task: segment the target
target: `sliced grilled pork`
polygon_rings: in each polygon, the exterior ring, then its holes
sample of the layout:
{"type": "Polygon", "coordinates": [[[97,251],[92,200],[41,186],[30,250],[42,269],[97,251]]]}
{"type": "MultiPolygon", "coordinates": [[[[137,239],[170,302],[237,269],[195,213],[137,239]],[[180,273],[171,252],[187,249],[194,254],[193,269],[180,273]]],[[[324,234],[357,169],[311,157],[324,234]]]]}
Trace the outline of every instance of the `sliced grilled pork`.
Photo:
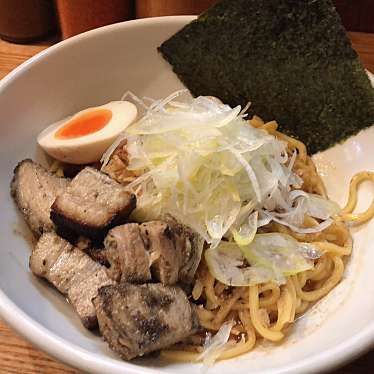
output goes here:
{"type": "Polygon", "coordinates": [[[175,245],[178,251],[181,250],[181,263],[178,277],[180,282],[184,284],[189,284],[193,281],[196,271],[201,260],[201,258],[204,242],[203,238],[190,228],[177,222],[173,217],[166,217],[166,221],[173,231],[175,240],[175,245]]]}
{"type": "Polygon", "coordinates": [[[105,247],[104,249],[102,246],[96,246],[97,243],[93,243],[90,239],[81,236],[77,238],[72,238],[72,240],[69,239],[71,238],[62,237],[67,240],[71,243],[76,247],[86,253],[90,258],[104,266],[109,267],[110,265],[107,259],[105,247]]]}
{"type": "Polygon", "coordinates": [[[111,277],[118,281],[120,280],[133,283],[144,283],[151,280],[150,263],[150,254],[146,248],[142,237],[140,233],[139,225],[135,223],[131,223],[115,227],[110,230],[104,242],[106,249],[106,255],[111,265],[108,271],[111,277]]]}
{"type": "Polygon", "coordinates": [[[89,256],[60,237],[54,232],[50,232],[42,235],[37,244],[30,257],[30,267],[33,273],[38,276],[46,279],[56,287],[62,294],[66,295],[78,314],[83,324],[87,328],[93,328],[97,326],[97,321],[95,309],[92,303],[92,298],[96,296],[100,287],[114,283],[107,275],[104,267],[92,260],[89,256]]]}
{"type": "Polygon", "coordinates": [[[51,208],[51,219],[57,226],[72,230],[78,234],[86,236],[96,240],[102,240],[110,228],[125,222],[136,205],[136,196],[126,191],[124,187],[103,173],[90,167],[87,167],[76,175],[67,188],[62,194],[58,195],[51,208]]]}
{"type": "Polygon", "coordinates": [[[44,232],[53,231],[54,225],[50,218],[50,209],[57,195],[63,192],[67,187],[69,180],[65,178],[56,177],[40,165],[29,159],[27,159],[20,162],[14,170],[14,176],[11,183],[11,193],[19,209],[22,213],[26,222],[32,231],[36,236],[40,236],[44,232]]]}
{"type": "Polygon", "coordinates": [[[181,340],[194,333],[198,327],[198,322],[196,314],[183,291],[179,288],[160,284],[154,284],[134,285],[126,283],[102,287],[93,301],[96,309],[100,331],[110,347],[126,360],[130,360],[137,356],[141,356],[147,353],[164,348],[181,340]]]}
{"type": "Polygon", "coordinates": [[[152,257],[155,259],[152,264],[152,273],[155,279],[164,284],[175,284],[178,280],[179,271],[182,261],[182,249],[180,246],[176,247],[176,241],[175,234],[171,226],[164,222],[160,221],[149,221],[151,222],[144,223],[140,225],[140,230],[144,239],[146,246],[152,254],[152,257]]]}
{"type": "Polygon", "coordinates": [[[179,281],[185,284],[191,283],[201,258],[202,240],[191,230],[174,222],[170,223],[159,221],[151,221],[140,225],[135,223],[118,226],[109,231],[104,243],[106,249],[105,254],[110,265],[109,274],[116,281],[120,280],[133,283],[139,283],[149,281],[151,277],[155,280],[167,285],[172,285],[179,281]]]}
{"type": "Polygon", "coordinates": [[[90,246],[90,247],[83,249],[83,250],[91,259],[107,268],[111,265],[108,261],[107,252],[105,248],[98,248],[90,246]]]}

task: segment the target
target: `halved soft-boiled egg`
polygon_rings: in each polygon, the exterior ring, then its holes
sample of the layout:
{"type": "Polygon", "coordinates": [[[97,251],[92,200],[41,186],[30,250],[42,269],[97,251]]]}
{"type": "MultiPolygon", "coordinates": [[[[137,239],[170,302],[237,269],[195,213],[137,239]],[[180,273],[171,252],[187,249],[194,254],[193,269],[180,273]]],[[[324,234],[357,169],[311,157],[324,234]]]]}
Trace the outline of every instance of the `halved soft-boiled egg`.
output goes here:
{"type": "Polygon", "coordinates": [[[37,140],[39,144],[45,152],[57,160],[74,164],[87,164],[99,161],[106,149],[111,145],[121,132],[125,130],[127,126],[134,122],[137,116],[137,109],[135,105],[126,101],[114,101],[101,106],[89,108],[81,111],[69,117],[55,123],[49,126],[39,134],[37,140]]]}

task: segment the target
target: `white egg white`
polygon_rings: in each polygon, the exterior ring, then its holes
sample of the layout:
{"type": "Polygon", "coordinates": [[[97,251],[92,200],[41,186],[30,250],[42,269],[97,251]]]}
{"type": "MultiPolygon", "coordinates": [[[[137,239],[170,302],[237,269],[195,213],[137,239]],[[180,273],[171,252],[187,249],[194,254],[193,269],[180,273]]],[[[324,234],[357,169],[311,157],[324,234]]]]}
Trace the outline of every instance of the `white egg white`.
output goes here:
{"type": "Polygon", "coordinates": [[[135,105],[126,101],[113,101],[101,106],[85,109],[69,117],[50,125],[39,134],[37,141],[43,150],[52,157],[60,161],[75,164],[87,164],[99,161],[105,151],[114,141],[130,124],[134,122],[137,116],[137,109],[135,105]],[[69,139],[60,139],[55,137],[56,132],[70,120],[85,113],[98,109],[107,109],[112,112],[112,116],[108,123],[100,130],[90,134],[69,139]]]}

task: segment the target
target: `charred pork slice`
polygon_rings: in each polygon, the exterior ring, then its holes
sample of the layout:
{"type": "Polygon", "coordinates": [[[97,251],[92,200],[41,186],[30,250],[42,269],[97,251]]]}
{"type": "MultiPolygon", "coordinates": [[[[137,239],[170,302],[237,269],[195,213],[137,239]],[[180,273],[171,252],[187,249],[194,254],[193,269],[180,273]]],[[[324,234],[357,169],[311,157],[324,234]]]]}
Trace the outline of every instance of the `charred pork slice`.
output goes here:
{"type": "Polygon", "coordinates": [[[111,348],[126,360],[130,360],[138,356],[167,347],[193,334],[198,328],[198,321],[195,311],[181,288],[156,284],[133,285],[126,283],[118,285],[111,285],[100,288],[98,295],[93,301],[96,309],[100,331],[111,348]]]}
{"type": "Polygon", "coordinates": [[[180,247],[176,245],[175,234],[171,226],[164,222],[160,221],[149,221],[151,222],[144,223],[140,225],[140,230],[141,232],[147,247],[152,255],[153,259],[152,268],[152,273],[157,280],[164,284],[175,284],[178,280],[179,271],[182,260],[182,252],[180,247]]]}
{"type": "Polygon", "coordinates": [[[85,253],[93,260],[106,267],[109,267],[110,265],[107,259],[106,250],[102,246],[98,246],[89,239],[81,236],[77,238],[73,238],[76,240],[69,240],[69,238],[64,238],[74,245],[76,247],[85,253]]]}
{"type": "Polygon", "coordinates": [[[107,251],[103,248],[99,248],[93,247],[92,246],[82,250],[92,259],[92,260],[106,267],[106,268],[110,267],[110,263],[108,261],[107,251]]]}
{"type": "Polygon", "coordinates": [[[141,224],[140,229],[147,247],[151,254],[152,273],[157,280],[164,284],[173,284],[178,281],[184,284],[189,284],[193,281],[195,273],[200,262],[203,245],[203,240],[199,235],[189,228],[181,224],[174,220],[165,221],[152,221],[141,224]]]}
{"type": "Polygon", "coordinates": [[[58,195],[52,206],[51,215],[51,219],[57,226],[72,230],[78,234],[86,236],[96,240],[102,240],[110,228],[125,222],[136,205],[136,196],[126,191],[124,187],[106,175],[95,169],[87,167],[76,175],[64,193],[58,195]]]}
{"type": "Polygon", "coordinates": [[[164,284],[173,284],[178,281],[185,284],[191,283],[195,275],[198,266],[200,262],[203,245],[203,241],[200,236],[189,228],[174,221],[168,220],[167,222],[161,221],[152,221],[141,224],[140,229],[146,246],[151,254],[152,273],[157,280],[164,284]]]}
{"type": "Polygon", "coordinates": [[[175,247],[181,252],[181,263],[178,278],[180,282],[187,285],[192,283],[197,269],[201,259],[204,242],[203,238],[190,228],[180,223],[172,217],[166,217],[166,221],[171,228],[174,234],[175,247]]]}
{"type": "Polygon", "coordinates": [[[112,284],[114,282],[107,275],[104,267],[94,261],[87,255],[53,232],[49,232],[42,235],[37,244],[30,257],[30,267],[33,273],[38,276],[46,279],[56,287],[62,294],[66,295],[78,314],[83,324],[87,328],[95,328],[97,325],[97,321],[95,309],[92,303],[92,298],[98,295],[98,289],[103,286],[112,284]]]}
{"type": "Polygon", "coordinates": [[[11,183],[11,193],[19,209],[22,213],[27,224],[36,236],[40,236],[44,232],[53,231],[54,225],[50,218],[50,209],[57,195],[63,192],[69,183],[68,179],[57,177],[52,174],[40,165],[27,158],[18,164],[14,171],[14,176],[11,183]]]}
{"type": "Polygon", "coordinates": [[[120,282],[120,280],[132,283],[144,283],[151,280],[150,263],[150,254],[145,246],[138,224],[134,223],[130,223],[116,227],[110,230],[105,240],[106,255],[110,265],[108,272],[113,279],[120,282]]]}
{"type": "Polygon", "coordinates": [[[186,284],[191,283],[201,258],[202,242],[198,235],[182,225],[160,221],[152,221],[139,225],[135,223],[118,226],[109,232],[104,242],[107,259],[110,265],[109,274],[116,281],[120,280],[133,283],[139,283],[148,281],[152,278],[166,285],[171,285],[180,282],[186,284]]]}

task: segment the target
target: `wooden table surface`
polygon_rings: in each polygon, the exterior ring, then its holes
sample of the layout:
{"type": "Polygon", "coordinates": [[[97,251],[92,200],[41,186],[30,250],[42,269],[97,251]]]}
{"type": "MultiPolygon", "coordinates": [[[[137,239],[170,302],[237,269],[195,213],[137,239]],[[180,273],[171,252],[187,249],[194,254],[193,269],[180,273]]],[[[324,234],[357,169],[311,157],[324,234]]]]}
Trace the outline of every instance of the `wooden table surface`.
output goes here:
{"type": "MultiPolygon", "coordinates": [[[[45,374],[45,373],[58,374],[67,374],[78,373],[77,371],[62,364],[43,353],[26,341],[0,320],[0,373],[45,374]]],[[[0,40],[0,79],[20,64],[35,54],[48,47],[49,43],[34,45],[17,45],[8,43],[0,40]]],[[[374,73],[374,34],[356,33],[349,33],[354,47],[359,54],[365,67],[374,73]]],[[[369,373],[374,372],[374,350],[373,350],[347,366],[336,371],[334,374],[359,373],[369,373]]]]}

